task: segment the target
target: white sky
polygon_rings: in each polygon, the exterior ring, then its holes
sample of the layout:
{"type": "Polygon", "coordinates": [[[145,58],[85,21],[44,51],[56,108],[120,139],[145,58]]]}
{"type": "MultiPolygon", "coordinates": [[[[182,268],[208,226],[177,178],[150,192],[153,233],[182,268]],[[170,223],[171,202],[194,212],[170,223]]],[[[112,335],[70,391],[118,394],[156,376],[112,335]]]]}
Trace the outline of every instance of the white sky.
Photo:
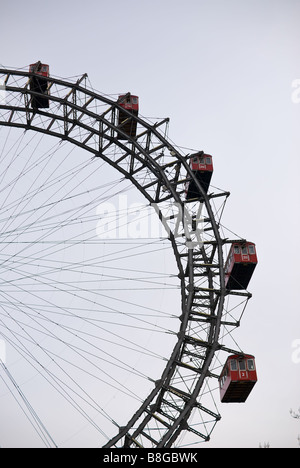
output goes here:
{"type": "Polygon", "coordinates": [[[300,429],[300,422],[290,417],[289,410],[300,407],[300,364],[292,360],[292,343],[300,337],[299,282],[299,194],[300,104],[292,100],[293,81],[300,77],[300,0],[188,0],[184,2],[176,0],[87,0],[53,1],[45,3],[29,0],[25,2],[13,0],[1,5],[1,65],[20,68],[39,60],[50,65],[51,74],[65,78],[87,73],[94,88],[104,93],[113,94],[130,91],[139,96],[141,113],[145,116],[170,117],[170,138],[179,146],[202,149],[214,156],[213,184],[231,192],[223,220],[224,224],[233,231],[257,244],[259,263],[249,289],[253,294],[237,337],[239,345],[256,356],[259,381],[246,405],[225,405],[220,407],[222,418],[213,432],[211,441],[204,447],[258,447],[259,443],[270,442],[271,447],[295,447],[300,429]]]}

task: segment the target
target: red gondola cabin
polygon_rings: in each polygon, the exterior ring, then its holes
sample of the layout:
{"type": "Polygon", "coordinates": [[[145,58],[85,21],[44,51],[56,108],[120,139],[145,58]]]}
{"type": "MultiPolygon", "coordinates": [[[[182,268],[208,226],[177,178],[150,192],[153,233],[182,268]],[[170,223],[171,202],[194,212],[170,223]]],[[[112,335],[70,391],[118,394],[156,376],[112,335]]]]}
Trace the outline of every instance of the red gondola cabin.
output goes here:
{"type": "Polygon", "coordinates": [[[257,381],[257,375],[254,356],[250,355],[232,355],[228,357],[224,367],[219,378],[220,397],[222,403],[240,403],[245,402],[257,381]]]}
{"type": "Polygon", "coordinates": [[[247,287],[251,278],[255,268],[258,262],[256,252],[255,244],[250,242],[234,242],[231,246],[227,259],[225,266],[225,284],[227,289],[238,290],[242,290],[247,289],[247,287]]]}
{"type": "Polygon", "coordinates": [[[48,82],[47,78],[49,77],[49,65],[39,62],[29,65],[29,72],[36,74],[30,78],[30,90],[40,94],[38,95],[32,95],[31,100],[31,104],[34,109],[39,108],[48,108],[49,104],[48,82]]]}
{"type": "MultiPolygon", "coordinates": [[[[204,153],[200,152],[190,157],[190,166],[201,186],[206,193],[207,193],[210,183],[213,171],[213,167],[212,156],[204,153]]],[[[201,199],[202,195],[199,190],[193,179],[192,181],[187,182],[185,191],[187,200],[196,199],[201,199]]]]}
{"type": "MultiPolygon", "coordinates": [[[[124,133],[130,137],[136,137],[137,121],[133,118],[132,118],[126,113],[119,109],[118,118],[118,126],[124,133]]],[[[138,116],[139,106],[139,100],[138,96],[132,95],[129,92],[125,95],[120,95],[118,100],[118,104],[127,111],[129,111],[133,116],[138,116]]],[[[126,136],[118,132],[118,139],[126,139],[126,136]]]]}

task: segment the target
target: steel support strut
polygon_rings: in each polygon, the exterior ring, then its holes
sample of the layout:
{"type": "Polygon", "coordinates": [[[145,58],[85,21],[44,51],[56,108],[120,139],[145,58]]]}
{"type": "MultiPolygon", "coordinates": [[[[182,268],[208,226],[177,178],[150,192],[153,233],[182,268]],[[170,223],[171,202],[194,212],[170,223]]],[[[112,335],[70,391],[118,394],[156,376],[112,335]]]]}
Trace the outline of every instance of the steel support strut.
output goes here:
{"type": "Polygon", "coordinates": [[[116,114],[120,109],[121,104],[82,86],[84,76],[75,83],[50,77],[48,79],[50,109],[32,109],[30,105],[32,96],[38,96],[37,91],[31,91],[28,84],[34,73],[12,70],[0,69],[0,76],[5,84],[6,100],[0,106],[0,125],[19,128],[44,133],[69,142],[83,149],[96,158],[101,158],[132,182],[150,203],[157,206],[161,220],[166,228],[176,261],[181,291],[181,314],[176,344],[162,374],[148,396],[125,426],[119,427],[119,432],[106,443],[105,447],[123,446],[128,447],[171,447],[183,431],[190,431],[204,440],[209,438],[210,432],[204,433],[189,425],[190,415],[196,410],[213,419],[212,427],[221,416],[200,403],[201,389],[208,378],[218,377],[210,369],[216,351],[220,349],[219,338],[226,292],[225,287],[223,252],[223,242],[211,203],[211,197],[227,197],[229,193],[210,195],[205,192],[189,166],[188,156],[184,155],[165,138],[164,126],[168,124],[169,118],[153,124],[122,109],[132,119],[136,119],[137,131],[136,137],[129,137],[116,122],[116,114]],[[192,218],[190,206],[183,200],[184,182],[192,179],[201,194],[202,202],[206,212],[204,233],[209,231],[211,237],[200,243],[191,236],[196,233],[186,228],[185,209],[192,218]],[[163,215],[163,203],[174,209],[174,215],[168,218],[163,215]],[[183,227],[178,235],[178,226],[183,227]]]}

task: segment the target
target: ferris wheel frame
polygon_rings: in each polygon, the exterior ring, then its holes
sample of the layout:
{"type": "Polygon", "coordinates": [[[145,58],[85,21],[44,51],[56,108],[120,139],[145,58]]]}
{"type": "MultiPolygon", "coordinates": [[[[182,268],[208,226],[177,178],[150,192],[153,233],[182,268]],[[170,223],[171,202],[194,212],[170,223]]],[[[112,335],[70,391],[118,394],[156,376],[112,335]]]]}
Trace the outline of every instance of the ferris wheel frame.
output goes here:
{"type": "Polygon", "coordinates": [[[176,343],[162,374],[151,392],[125,426],[119,428],[119,432],[106,443],[103,447],[172,447],[183,431],[191,432],[202,440],[207,441],[216,423],[221,417],[218,412],[203,405],[199,399],[200,391],[207,378],[218,379],[219,375],[209,370],[216,351],[239,353],[224,346],[219,340],[221,327],[225,325],[235,328],[240,322],[230,323],[223,318],[224,301],[227,295],[244,296],[247,300],[251,297],[251,293],[231,291],[225,288],[223,245],[234,241],[222,238],[211,202],[218,197],[227,198],[230,192],[206,193],[192,171],[189,162],[191,155],[185,155],[167,139],[163,130],[170,119],[163,119],[153,124],[123,108],[122,112],[135,121],[138,129],[135,137],[128,136],[117,120],[117,115],[121,108],[119,102],[83,86],[87,75],[83,75],[75,82],[49,76],[47,89],[50,105],[48,109],[35,108],[31,106],[31,98],[41,96],[38,92],[31,89],[30,84],[36,73],[25,71],[0,68],[1,86],[5,93],[5,102],[0,102],[0,125],[43,133],[71,143],[90,153],[95,158],[100,158],[117,170],[136,187],[156,210],[167,232],[176,260],[181,292],[181,314],[176,343]],[[201,212],[201,206],[206,207],[205,230],[210,232],[210,240],[199,240],[196,229],[192,228],[192,215],[191,206],[201,212]],[[195,409],[212,419],[210,428],[206,433],[198,430],[189,422],[190,416],[195,409]],[[192,180],[201,195],[201,200],[184,200],[184,183],[192,180]],[[199,336],[195,324],[202,324],[206,331],[206,340],[199,336]],[[166,217],[162,207],[166,202],[173,207],[173,214],[166,217]],[[188,374],[190,382],[189,391],[184,390],[180,382],[188,374]],[[181,222],[182,229],[179,236],[177,228],[181,222]]]}

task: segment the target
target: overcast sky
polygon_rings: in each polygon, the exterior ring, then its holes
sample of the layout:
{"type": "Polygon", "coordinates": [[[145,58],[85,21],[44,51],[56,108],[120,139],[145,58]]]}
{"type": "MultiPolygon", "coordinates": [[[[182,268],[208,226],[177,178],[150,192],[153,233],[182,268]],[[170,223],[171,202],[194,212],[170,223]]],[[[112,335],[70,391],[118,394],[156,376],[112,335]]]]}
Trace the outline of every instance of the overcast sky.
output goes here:
{"type": "Polygon", "coordinates": [[[269,442],[272,447],[295,447],[300,429],[300,422],[290,417],[289,410],[300,408],[300,355],[297,351],[300,340],[299,279],[299,206],[300,94],[296,93],[300,82],[300,0],[188,0],[184,2],[176,0],[87,0],[53,1],[45,3],[31,0],[24,2],[13,0],[1,5],[1,64],[6,67],[22,68],[38,60],[49,64],[51,74],[65,78],[87,73],[93,88],[107,94],[116,94],[129,91],[140,96],[141,115],[152,117],[170,117],[169,137],[179,146],[202,149],[214,156],[213,184],[231,192],[222,223],[233,231],[257,244],[259,263],[249,289],[253,295],[236,338],[243,348],[256,355],[259,381],[246,405],[219,405],[222,417],[206,447],[258,447],[260,443],[269,442]]]}

